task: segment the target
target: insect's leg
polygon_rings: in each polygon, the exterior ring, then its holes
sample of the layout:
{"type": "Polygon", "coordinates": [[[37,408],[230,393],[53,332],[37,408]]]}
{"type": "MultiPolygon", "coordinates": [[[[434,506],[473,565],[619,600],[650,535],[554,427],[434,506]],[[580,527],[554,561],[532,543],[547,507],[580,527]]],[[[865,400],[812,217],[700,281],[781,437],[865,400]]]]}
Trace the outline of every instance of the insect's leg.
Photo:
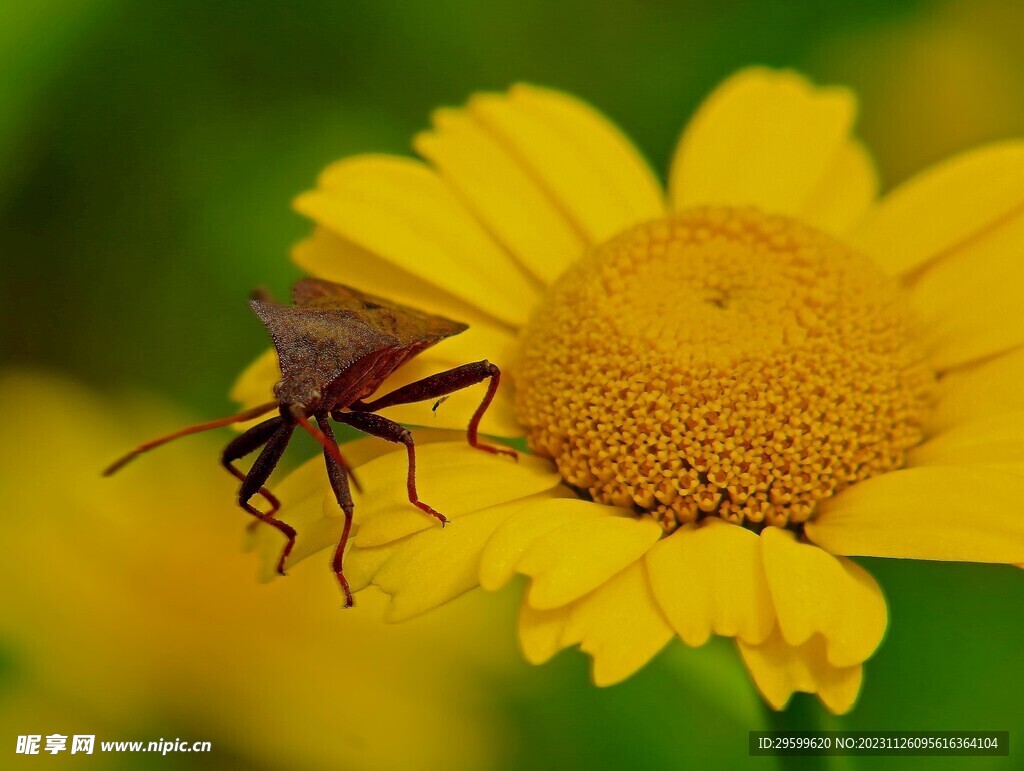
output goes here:
{"type": "MultiPolygon", "coordinates": [[[[239,480],[244,482],[246,475],[232,463],[253,452],[268,441],[283,423],[283,419],[278,416],[264,421],[242,433],[230,442],[223,451],[221,461],[223,466],[234,476],[239,480]]],[[[272,509],[268,512],[271,516],[279,510],[280,504],[277,498],[265,487],[260,487],[259,493],[270,505],[272,509]]],[[[253,522],[251,526],[257,526],[258,522],[253,522]]]]}
{"type": "Polygon", "coordinates": [[[289,525],[277,519],[271,514],[261,512],[249,503],[250,499],[260,491],[279,461],[291,437],[294,427],[282,421],[269,440],[243,480],[237,501],[244,510],[280,531],[288,540],[278,560],[277,570],[279,574],[285,575],[284,564],[295,543],[296,531],[289,525]]]}
{"type": "MultiPolygon", "coordinates": [[[[345,607],[352,607],[354,602],[351,590],[343,571],[343,557],[350,534],[354,507],[348,483],[348,470],[338,463],[333,454],[325,448],[324,455],[329,481],[339,506],[344,512],[345,520],[341,536],[337,545],[332,563],[332,568],[345,596],[345,607]]],[[[317,415],[316,420],[320,429],[329,442],[337,444],[334,434],[326,415],[317,415]]]]}
{"type": "Polygon", "coordinates": [[[371,413],[335,412],[332,417],[359,430],[388,441],[405,444],[408,456],[408,467],[407,488],[410,502],[422,510],[438,519],[443,526],[449,519],[419,499],[415,481],[416,464],[414,443],[411,432],[399,424],[385,417],[371,413]]]}
{"type": "Polygon", "coordinates": [[[489,378],[490,382],[486,394],[472,417],[467,430],[467,438],[471,446],[489,452],[517,457],[516,451],[508,448],[498,448],[478,442],[478,431],[481,420],[497,391],[500,381],[500,369],[485,359],[450,369],[408,384],[371,402],[365,403],[357,401],[348,408],[352,411],[361,413],[374,412],[390,406],[440,398],[489,378]]]}
{"type": "Polygon", "coordinates": [[[291,411],[297,425],[310,434],[323,448],[325,453],[329,454],[336,463],[342,468],[352,481],[356,489],[362,493],[362,488],[355,474],[341,453],[338,444],[333,438],[329,439],[321,430],[311,424],[307,416],[302,413],[301,409],[296,408],[291,411]]]}

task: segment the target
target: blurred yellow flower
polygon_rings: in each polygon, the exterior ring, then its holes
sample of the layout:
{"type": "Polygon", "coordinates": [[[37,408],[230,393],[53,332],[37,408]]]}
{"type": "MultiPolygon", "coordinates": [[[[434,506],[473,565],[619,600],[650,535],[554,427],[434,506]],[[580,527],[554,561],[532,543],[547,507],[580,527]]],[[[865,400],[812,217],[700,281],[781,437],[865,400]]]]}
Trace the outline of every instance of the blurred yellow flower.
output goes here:
{"type": "Polygon", "coordinates": [[[342,612],[335,589],[310,565],[280,584],[261,585],[251,581],[251,557],[240,552],[239,523],[246,518],[231,505],[233,482],[217,465],[214,445],[172,446],[118,478],[101,480],[98,469],[142,434],[184,422],[165,408],[135,400],[105,402],[75,384],[44,375],[7,373],[0,378],[0,398],[9,405],[0,478],[8,514],[1,574],[7,588],[0,604],[0,638],[6,683],[0,714],[3,736],[56,733],[97,734],[97,740],[201,740],[213,742],[208,767],[310,769],[493,768],[510,745],[489,686],[516,655],[491,629],[507,612],[481,600],[401,629],[379,620],[384,596],[364,591],[357,610],[342,612]]]}
{"type": "MultiPolygon", "coordinates": [[[[957,157],[912,179],[879,200],[871,157],[852,134],[856,101],[845,88],[817,88],[795,73],[753,68],[730,77],[701,106],[678,142],[666,194],[635,148],[596,110],[566,94],[530,86],[473,97],[465,109],[440,109],[414,146],[426,160],[364,155],[335,163],[295,205],[318,224],[293,257],[308,272],[467,321],[472,328],[424,353],[383,389],[465,362],[490,358],[512,374],[483,425],[493,435],[526,438],[537,456],[514,464],[447,441],[424,447],[419,473],[421,497],[456,521],[443,531],[403,500],[404,453],[381,454],[358,468],[367,489],[356,505],[359,527],[346,563],[354,588],[375,584],[392,596],[391,620],[414,617],[475,586],[497,589],[518,572],[532,579],[520,609],[520,642],[528,660],[538,663],[577,643],[592,656],[595,683],[614,684],[638,670],[674,636],[695,647],[714,634],[732,637],[764,699],[781,709],[794,691],[815,693],[834,713],[850,710],[860,689],[863,662],[877,649],[887,625],[886,601],[874,579],[848,556],[1014,563],[1024,562],[1023,476],[1024,450],[1024,312],[1017,298],[1024,245],[1024,141],[1004,142],[957,157]]],[[[331,544],[322,522],[339,520],[310,468],[288,481],[317,501],[307,512],[282,512],[313,532],[303,555],[331,544]]],[[[388,414],[405,423],[463,429],[480,396],[458,393],[432,418],[429,404],[397,407],[388,414]]],[[[234,393],[243,404],[264,402],[277,372],[270,354],[245,372],[234,393]]]]}

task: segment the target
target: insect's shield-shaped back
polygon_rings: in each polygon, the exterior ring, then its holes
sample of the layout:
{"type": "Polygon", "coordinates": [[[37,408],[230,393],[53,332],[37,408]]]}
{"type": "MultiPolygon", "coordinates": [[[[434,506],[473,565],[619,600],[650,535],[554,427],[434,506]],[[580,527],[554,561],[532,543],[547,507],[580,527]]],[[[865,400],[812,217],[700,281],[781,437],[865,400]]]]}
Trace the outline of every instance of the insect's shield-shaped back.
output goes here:
{"type": "Polygon", "coordinates": [[[269,332],[280,362],[282,378],[275,391],[280,404],[297,404],[312,408],[316,406],[325,387],[359,360],[366,356],[393,347],[397,339],[372,328],[353,311],[287,306],[252,299],[250,304],[269,332]]]}
{"type": "Polygon", "coordinates": [[[340,284],[309,278],[297,282],[293,288],[293,298],[296,306],[316,308],[354,311],[368,325],[382,333],[396,338],[398,347],[415,346],[421,350],[447,337],[458,334],[467,329],[466,324],[420,310],[340,284]]]}
{"type": "MultiPolygon", "coordinates": [[[[275,395],[281,405],[300,405],[308,414],[321,405],[321,400],[332,402],[331,385],[347,375],[353,380],[362,380],[363,389],[354,381],[346,392],[352,399],[374,389],[378,383],[410,357],[441,340],[466,330],[465,324],[424,312],[338,284],[312,279],[303,279],[296,283],[293,292],[296,305],[288,306],[274,302],[264,295],[254,297],[249,303],[269,332],[279,358],[283,378],[275,387],[275,395]]],[[[325,403],[325,409],[348,405],[325,403]]]]}

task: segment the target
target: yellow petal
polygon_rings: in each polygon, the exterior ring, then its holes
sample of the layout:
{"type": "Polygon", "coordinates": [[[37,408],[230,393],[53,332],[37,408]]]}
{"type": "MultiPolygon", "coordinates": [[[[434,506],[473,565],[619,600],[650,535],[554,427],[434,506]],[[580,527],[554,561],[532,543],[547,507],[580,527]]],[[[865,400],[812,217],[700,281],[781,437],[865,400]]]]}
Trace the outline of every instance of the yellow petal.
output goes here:
{"type": "Polygon", "coordinates": [[[811,541],[833,554],[955,561],[1006,563],[1024,563],[1024,518],[1020,517],[1019,505],[1024,496],[1024,476],[990,469],[936,466],[901,470],[856,483],[831,499],[821,501],[818,516],[805,524],[805,533],[811,541]]]}
{"type": "MultiPolygon", "coordinates": [[[[921,320],[927,346],[933,365],[941,370],[1006,352],[1024,343],[1024,314],[1020,306],[1018,289],[1024,281],[1024,222],[1024,203],[1016,212],[932,264],[911,283],[911,300],[921,320]]],[[[1024,200],[1024,181],[1021,194],[1024,200]]]]}
{"type": "Polygon", "coordinates": [[[804,204],[799,217],[804,221],[834,234],[845,234],[864,216],[877,196],[878,186],[877,173],[872,158],[862,143],[851,139],[839,150],[830,168],[819,183],[817,189],[804,204]]]}
{"type": "Polygon", "coordinates": [[[777,627],[786,643],[794,647],[801,645],[818,633],[825,637],[828,663],[836,667],[848,667],[865,661],[878,646],[886,628],[887,614],[885,600],[878,585],[868,573],[849,560],[832,556],[816,546],[798,543],[791,532],[775,527],[767,527],[760,535],[764,569],[778,621],[777,627]]]}
{"type": "MultiPolygon", "coordinates": [[[[403,424],[465,431],[486,393],[490,381],[485,381],[452,393],[435,409],[436,399],[382,409],[380,414],[403,424]]],[[[502,373],[499,389],[484,415],[480,429],[486,435],[510,438],[524,436],[524,430],[516,417],[514,402],[514,384],[509,375],[511,368],[498,366],[502,373]]],[[[383,395],[414,381],[484,357],[457,359],[439,358],[448,352],[439,345],[436,352],[432,349],[405,364],[381,385],[374,397],[383,395]]],[[[496,357],[493,362],[502,361],[496,357]]]]}
{"type": "MultiPolygon", "coordinates": [[[[316,494],[297,501],[289,501],[278,514],[278,518],[296,528],[296,543],[286,563],[287,570],[307,557],[337,542],[340,536],[343,519],[325,520],[323,486],[317,485],[316,494]]],[[[277,576],[277,566],[281,553],[287,542],[286,537],[271,525],[257,524],[252,537],[255,548],[259,556],[259,580],[268,582],[277,576]]],[[[249,526],[256,519],[250,519],[249,526]]]]}
{"type": "MultiPolygon", "coordinates": [[[[372,460],[395,451],[396,444],[369,435],[343,443],[340,447],[347,462],[353,468],[358,468],[372,460]]],[[[464,437],[464,432],[439,429],[430,429],[422,428],[415,430],[414,435],[417,446],[435,443],[460,441],[464,437]]],[[[318,456],[321,465],[323,465],[322,456],[318,456]]]]}
{"type": "Polygon", "coordinates": [[[410,537],[379,546],[363,548],[352,546],[346,552],[343,563],[344,574],[352,592],[358,592],[370,585],[374,575],[381,567],[401,547],[415,536],[410,537]]]}
{"type": "MultiPolygon", "coordinates": [[[[287,570],[310,555],[337,543],[343,522],[332,496],[331,501],[334,507],[330,512],[330,520],[325,520],[325,496],[329,488],[324,462],[319,456],[301,465],[279,482],[273,481],[269,486],[282,505],[276,517],[297,529],[296,543],[286,563],[287,570]]],[[[286,539],[279,531],[269,525],[257,524],[253,536],[253,544],[260,558],[259,580],[268,581],[277,576],[277,564],[286,539]]],[[[253,503],[266,510],[266,503],[256,496],[253,503]]]]}
{"type": "Polygon", "coordinates": [[[907,466],[953,465],[968,466],[983,466],[1024,473],[1024,409],[1013,412],[990,416],[962,423],[935,436],[909,451],[907,458],[907,466]]]}
{"type": "MultiPolygon", "coordinates": [[[[472,448],[462,442],[425,445],[417,449],[417,485],[420,499],[449,518],[455,518],[499,504],[518,500],[552,488],[558,484],[559,476],[550,463],[522,453],[516,461],[472,448]]],[[[363,519],[355,538],[356,545],[364,547],[380,545],[419,531],[439,526],[437,519],[409,504],[406,485],[407,461],[404,449],[377,458],[358,469],[363,488],[363,494],[354,493],[356,508],[363,519]]]]}
{"type": "Polygon", "coordinates": [[[837,714],[843,714],[853,706],[859,691],[862,677],[862,667],[858,665],[842,668],[831,665],[826,659],[824,641],[818,636],[800,646],[789,646],[776,631],[761,645],[753,645],[737,640],[741,655],[759,690],[771,706],[778,710],[782,709],[795,691],[817,694],[828,709],[837,714]]]}
{"type": "Polygon", "coordinates": [[[837,163],[840,152],[846,147],[856,111],[855,99],[848,90],[834,87],[816,88],[795,72],[750,68],[731,76],[706,99],[682,135],[672,163],[669,188],[673,207],[678,210],[697,205],[752,205],[774,213],[799,214],[837,163]]]}
{"type": "MultiPolygon", "coordinates": [[[[295,544],[285,563],[285,568],[288,572],[299,563],[311,556],[328,549],[331,556],[340,539],[344,524],[343,515],[332,495],[307,500],[288,507],[287,514],[277,517],[296,529],[295,544]]],[[[287,540],[277,529],[260,523],[257,527],[255,539],[260,556],[259,580],[268,581],[278,577],[277,567],[280,554],[287,540]]]]}
{"type": "MultiPolygon", "coordinates": [[[[344,512],[338,505],[332,491],[321,498],[321,516],[296,527],[296,544],[286,563],[288,569],[303,559],[329,548],[329,553],[325,555],[325,564],[329,564],[342,534],[344,523],[344,512]]],[[[359,520],[355,513],[353,517],[354,523],[359,520]]]]}
{"type": "MultiPolygon", "coordinates": [[[[286,562],[287,570],[313,554],[329,548],[332,553],[340,538],[344,522],[344,516],[329,485],[323,458],[319,455],[302,464],[279,482],[273,481],[269,486],[282,505],[276,517],[296,529],[296,543],[286,562]]],[[[261,581],[275,578],[278,559],[285,542],[284,536],[270,525],[257,525],[255,541],[261,557],[261,581]]],[[[394,445],[371,436],[345,443],[342,447],[343,455],[352,467],[356,468],[381,455],[393,451],[394,445]]],[[[418,438],[425,443],[429,441],[451,441],[452,435],[448,432],[417,432],[418,438]]],[[[357,511],[353,520],[358,522],[362,512],[357,511]]],[[[265,507],[257,497],[256,503],[265,507]]]]}
{"type": "MultiPolygon", "coordinates": [[[[329,488],[323,456],[319,454],[309,459],[280,479],[273,477],[269,486],[281,502],[282,508],[279,513],[286,517],[288,508],[313,498],[319,503],[329,488]]],[[[354,446],[366,444],[362,441],[349,443],[354,446]]],[[[346,459],[348,459],[347,449],[353,449],[346,446],[346,459]]]]}
{"type": "MultiPolygon", "coordinates": [[[[275,399],[273,388],[281,376],[276,350],[271,348],[265,351],[246,367],[236,380],[230,391],[230,399],[239,404],[241,409],[245,409],[264,404],[275,399]]],[[[255,419],[233,425],[236,430],[243,431],[265,420],[267,416],[262,416],[255,419]]]]}
{"type": "Polygon", "coordinates": [[[703,645],[712,633],[727,636],[738,636],[750,643],[761,643],[769,634],[774,623],[774,611],[762,571],[759,537],[748,529],[710,519],[700,527],[684,526],[654,546],[646,556],[651,585],[656,599],[674,628],[685,643],[694,647],[703,645]]]}
{"type": "Polygon", "coordinates": [[[413,362],[428,359],[433,359],[442,364],[451,367],[486,359],[498,365],[503,371],[503,382],[508,379],[518,357],[519,344],[516,336],[507,330],[483,326],[471,327],[464,332],[441,341],[416,358],[413,362]]]}
{"type": "Polygon", "coordinates": [[[517,563],[516,570],[533,578],[526,600],[535,608],[548,609],[565,605],[596,588],[627,566],[640,558],[662,535],[662,528],[653,520],[635,518],[629,510],[614,508],[612,516],[600,517],[581,527],[572,523],[559,527],[536,540],[517,563]]]}
{"type": "Polygon", "coordinates": [[[573,604],[560,641],[563,646],[576,643],[593,658],[592,678],[597,686],[611,685],[625,679],[640,669],[671,639],[673,633],[653,597],[647,579],[645,563],[641,560],[633,563],[593,592],[573,604]]]}
{"type": "Polygon", "coordinates": [[[521,605],[518,629],[520,644],[525,658],[532,664],[539,665],[548,660],[563,647],[561,642],[571,610],[568,606],[546,610],[538,610],[524,600],[521,605]]]}
{"type": "Polygon", "coordinates": [[[530,498],[499,505],[461,517],[443,529],[437,528],[418,533],[406,539],[374,574],[372,582],[393,598],[384,617],[389,622],[403,621],[437,607],[478,585],[480,554],[486,540],[501,523],[536,499],[530,498]]]}
{"type": "Polygon", "coordinates": [[[1020,385],[1024,380],[1024,347],[1014,351],[973,366],[959,369],[945,374],[938,382],[938,401],[928,418],[927,433],[933,434],[957,424],[980,418],[1024,409],[1024,389],[1020,385]]]}
{"type": "Polygon", "coordinates": [[[459,194],[465,204],[529,272],[545,284],[549,284],[584,251],[586,243],[567,217],[509,145],[502,142],[467,110],[439,110],[433,115],[434,131],[421,134],[415,140],[415,149],[433,164],[440,174],[459,194]]]}
{"type": "MultiPolygon", "coordinates": [[[[277,518],[293,526],[297,532],[295,545],[286,562],[287,570],[314,554],[330,548],[331,555],[340,538],[345,517],[338,505],[328,482],[322,457],[318,455],[300,466],[278,483],[271,481],[271,490],[279,499],[282,505],[277,518]]],[[[277,576],[276,567],[281,550],[285,543],[284,536],[270,525],[258,525],[252,542],[260,555],[260,580],[267,581],[277,576]]],[[[395,452],[395,444],[373,437],[365,437],[342,444],[340,448],[347,461],[361,479],[359,467],[380,456],[395,452]]],[[[461,439],[459,432],[425,429],[416,429],[415,434],[417,446],[461,439]]],[[[374,554],[382,553],[367,548],[358,559],[361,565],[374,554]]],[[[356,505],[353,522],[357,525],[362,521],[363,508],[356,505]]],[[[361,587],[351,578],[347,560],[346,573],[354,592],[361,587]]]]}
{"type": "Polygon", "coordinates": [[[564,526],[575,526],[581,529],[591,527],[598,518],[612,516],[614,508],[572,497],[546,501],[525,509],[498,529],[486,545],[481,558],[480,584],[487,590],[497,590],[512,578],[519,562],[532,545],[548,534],[564,526]]]}
{"type": "Polygon", "coordinates": [[[469,102],[470,113],[516,156],[561,211],[570,219],[583,238],[590,244],[600,243],[635,223],[660,216],[664,210],[660,188],[655,177],[637,151],[613,124],[588,105],[566,94],[533,86],[517,85],[507,95],[479,94],[469,102]]]}
{"type": "Polygon", "coordinates": [[[322,173],[318,188],[301,195],[295,201],[296,210],[381,258],[514,326],[522,325],[539,296],[537,285],[517,266],[512,258],[494,241],[431,169],[416,161],[398,157],[366,155],[337,162],[322,173]]]}
{"type": "Polygon", "coordinates": [[[982,147],[954,157],[917,175],[888,194],[868,215],[853,235],[854,244],[878,261],[883,268],[894,275],[908,272],[948,252],[961,247],[1024,205],[1024,142],[1010,141],[982,147]]]}
{"type": "Polygon", "coordinates": [[[483,327],[489,332],[509,332],[513,327],[497,320],[483,308],[465,301],[424,279],[379,257],[321,225],[317,225],[310,236],[296,244],[292,250],[292,260],[307,273],[328,280],[358,288],[368,293],[383,296],[401,303],[469,324],[471,329],[483,327]]]}

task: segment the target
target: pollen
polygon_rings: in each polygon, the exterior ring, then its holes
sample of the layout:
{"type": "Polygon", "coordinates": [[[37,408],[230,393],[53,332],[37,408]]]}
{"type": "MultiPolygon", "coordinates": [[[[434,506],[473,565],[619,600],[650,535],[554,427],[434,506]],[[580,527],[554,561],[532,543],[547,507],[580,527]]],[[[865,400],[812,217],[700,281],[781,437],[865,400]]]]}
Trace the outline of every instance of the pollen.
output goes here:
{"type": "Polygon", "coordinates": [[[685,211],[632,229],[594,249],[557,281],[524,330],[522,355],[517,372],[516,410],[534,452],[554,459],[565,481],[602,503],[627,507],[656,519],[668,533],[682,524],[713,516],[757,530],[768,524],[796,529],[813,514],[817,502],[861,480],[903,466],[906,451],[922,439],[922,423],[930,407],[935,377],[925,362],[902,288],[865,258],[829,236],[793,220],[748,209],[708,208],[685,211]]]}

